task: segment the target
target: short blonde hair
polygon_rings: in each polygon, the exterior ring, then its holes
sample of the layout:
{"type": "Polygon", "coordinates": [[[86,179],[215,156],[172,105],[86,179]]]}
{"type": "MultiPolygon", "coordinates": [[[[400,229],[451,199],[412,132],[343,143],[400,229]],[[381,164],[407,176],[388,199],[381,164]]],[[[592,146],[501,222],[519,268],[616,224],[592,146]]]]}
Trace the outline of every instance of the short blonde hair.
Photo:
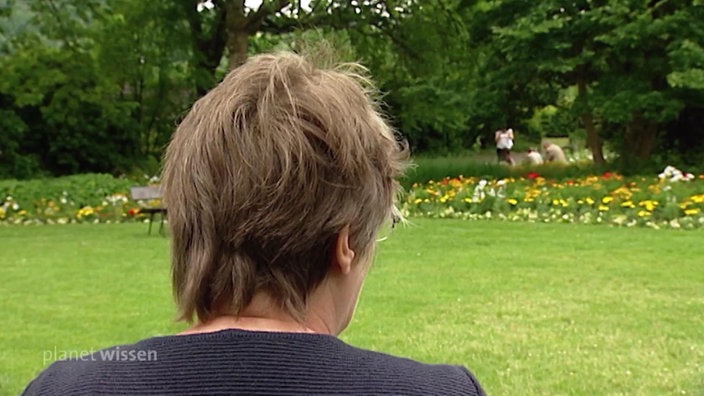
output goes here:
{"type": "Polygon", "coordinates": [[[194,313],[201,322],[220,314],[239,315],[257,291],[267,291],[288,313],[301,320],[305,314],[307,298],[327,274],[334,242],[339,231],[349,224],[352,248],[359,253],[371,250],[380,225],[392,215],[399,186],[397,180],[404,172],[408,153],[380,113],[372,85],[360,65],[348,64],[326,69],[317,68],[301,56],[290,53],[257,55],[232,72],[214,89],[197,101],[177,129],[166,151],[163,175],[164,194],[172,240],[172,282],[180,320],[192,321],[194,313]]]}

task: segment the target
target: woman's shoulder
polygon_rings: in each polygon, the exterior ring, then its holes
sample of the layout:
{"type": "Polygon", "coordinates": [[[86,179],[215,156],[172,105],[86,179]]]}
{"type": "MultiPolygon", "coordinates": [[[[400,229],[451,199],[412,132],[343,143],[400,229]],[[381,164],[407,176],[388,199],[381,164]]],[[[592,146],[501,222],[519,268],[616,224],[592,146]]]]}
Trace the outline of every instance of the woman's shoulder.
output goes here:
{"type": "Polygon", "coordinates": [[[460,365],[438,364],[426,363],[407,358],[374,351],[351,347],[359,357],[360,367],[359,373],[372,368],[378,377],[390,382],[389,386],[393,389],[401,389],[408,388],[406,394],[441,395],[485,395],[475,376],[465,367],[460,365]]]}

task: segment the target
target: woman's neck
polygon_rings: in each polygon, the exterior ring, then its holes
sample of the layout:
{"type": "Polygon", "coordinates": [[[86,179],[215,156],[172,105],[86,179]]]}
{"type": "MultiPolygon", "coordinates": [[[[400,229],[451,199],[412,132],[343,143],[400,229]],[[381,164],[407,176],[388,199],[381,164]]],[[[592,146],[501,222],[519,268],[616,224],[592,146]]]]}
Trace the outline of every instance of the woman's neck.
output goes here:
{"type": "Polygon", "coordinates": [[[315,314],[309,314],[303,322],[299,321],[278,307],[268,295],[257,293],[253,298],[249,305],[238,315],[223,313],[205,321],[200,321],[178,335],[215,332],[230,329],[237,329],[254,331],[333,334],[315,314]]]}
{"type": "Polygon", "coordinates": [[[313,330],[304,325],[292,320],[282,320],[262,317],[240,316],[220,316],[204,322],[200,322],[178,334],[181,335],[203,333],[207,333],[231,329],[237,329],[253,331],[282,332],[301,333],[317,333],[313,330]]]}

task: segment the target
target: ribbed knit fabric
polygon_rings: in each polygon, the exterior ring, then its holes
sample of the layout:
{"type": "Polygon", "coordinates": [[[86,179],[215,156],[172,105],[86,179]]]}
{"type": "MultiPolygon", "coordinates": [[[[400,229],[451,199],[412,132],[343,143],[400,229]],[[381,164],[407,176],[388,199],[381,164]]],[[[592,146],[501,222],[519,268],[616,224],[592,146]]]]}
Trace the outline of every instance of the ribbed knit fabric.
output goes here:
{"type": "Polygon", "coordinates": [[[150,338],[131,345],[119,346],[100,351],[81,360],[57,361],[39,375],[25,390],[24,395],[314,395],[485,395],[471,373],[461,366],[430,365],[350,346],[332,336],[313,334],[258,332],[239,330],[225,330],[211,333],[150,338]]]}

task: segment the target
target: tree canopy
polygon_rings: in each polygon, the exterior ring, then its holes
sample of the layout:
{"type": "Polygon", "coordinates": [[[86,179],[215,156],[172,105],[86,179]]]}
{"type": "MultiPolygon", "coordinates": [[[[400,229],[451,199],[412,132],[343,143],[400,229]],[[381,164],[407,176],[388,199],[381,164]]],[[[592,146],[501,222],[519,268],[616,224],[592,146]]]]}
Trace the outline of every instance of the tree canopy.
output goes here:
{"type": "Polygon", "coordinates": [[[604,146],[616,151],[621,165],[632,168],[669,162],[701,166],[704,147],[704,5],[701,0],[575,0],[571,1],[477,0],[264,0],[252,3],[242,0],[173,0],[154,2],[135,0],[1,0],[0,5],[0,161],[0,178],[92,172],[122,173],[140,169],[157,170],[161,152],[177,122],[195,99],[214,86],[228,72],[254,53],[280,48],[299,49],[303,42],[323,37],[349,60],[359,60],[368,66],[384,93],[390,120],[408,137],[415,152],[449,152],[471,148],[490,139],[495,129],[513,127],[520,139],[536,144],[542,137],[558,135],[584,139],[596,162],[603,162],[604,146]]]}

